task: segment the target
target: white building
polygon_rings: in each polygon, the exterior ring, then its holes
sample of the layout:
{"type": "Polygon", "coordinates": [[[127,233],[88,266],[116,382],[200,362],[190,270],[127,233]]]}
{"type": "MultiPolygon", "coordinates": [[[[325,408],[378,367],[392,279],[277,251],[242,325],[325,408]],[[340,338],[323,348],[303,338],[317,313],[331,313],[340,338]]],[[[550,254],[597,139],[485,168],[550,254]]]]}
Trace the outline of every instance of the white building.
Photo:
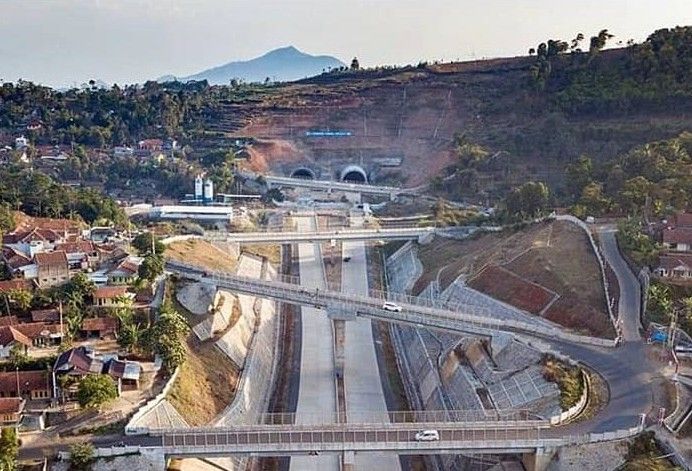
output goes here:
{"type": "Polygon", "coordinates": [[[186,219],[204,221],[209,221],[230,222],[233,218],[233,208],[229,206],[210,206],[178,205],[164,206],[152,207],[149,214],[152,218],[163,219],[186,219]]]}
{"type": "Polygon", "coordinates": [[[125,146],[117,146],[113,148],[113,153],[114,157],[118,157],[119,158],[132,156],[134,152],[133,148],[125,146]]]}
{"type": "Polygon", "coordinates": [[[28,139],[24,136],[23,135],[15,139],[15,149],[20,150],[24,149],[28,147],[29,143],[28,139]]]}

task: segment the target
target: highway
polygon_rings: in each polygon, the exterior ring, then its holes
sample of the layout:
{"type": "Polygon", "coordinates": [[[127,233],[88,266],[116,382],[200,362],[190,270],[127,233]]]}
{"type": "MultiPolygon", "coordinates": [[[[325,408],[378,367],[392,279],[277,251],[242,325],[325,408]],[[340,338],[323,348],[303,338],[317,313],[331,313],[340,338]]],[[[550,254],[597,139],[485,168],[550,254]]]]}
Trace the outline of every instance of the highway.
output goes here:
{"type": "MultiPolygon", "coordinates": [[[[355,421],[359,412],[370,411],[379,411],[386,412],[387,408],[376,355],[371,320],[364,318],[358,318],[345,324],[345,362],[344,383],[348,423],[355,421]]],[[[364,241],[343,241],[342,246],[342,258],[350,261],[342,263],[341,280],[342,293],[368,295],[368,276],[365,246],[364,241]]],[[[387,453],[355,454],[355,469],[400,470],[400,463],[396,454],[387,453]]],[[[362,226],[362,218],[350,217],[353,225],[362,226]]]]}
{"type": "MultiPolygon", "coordinates": [[[[295,423],[306,424],[324,422],[334,422],[336,418],[336,402],[334,382],[335,373],[334,368],[332,320],[317,308],[307,305],[301,307],[301,355],[299,389],[295,423]]],[[[318,246],[314,243],[300,243],[298,247],[299,266],[301,286],[311,289],[325,289],[325,277],[323,263],[318,246]]],[[[291,458],[290,468],[296,470],[338,470],[338,457],[334,455],[316,456],[295,456],[291,458]]],[[[312,231],[316,229],[314,216],[296,218],[299,231],[312,231]]]]}
{"type": "Polygon", "coordinates": [[[383,240],[415,240],[423,236],[434,233],[435,229],[431,227],[411,227],[407,228],[377,229],[343,229],[331,231],[317,231],[313,230],[292,232],[293,231],[279,232],[213,232],[209,231],[205,233],[204,239],[212,241],[221,241],[239,243],[281,243],[314,242],[336,240],[344,241],[383,240]]]}

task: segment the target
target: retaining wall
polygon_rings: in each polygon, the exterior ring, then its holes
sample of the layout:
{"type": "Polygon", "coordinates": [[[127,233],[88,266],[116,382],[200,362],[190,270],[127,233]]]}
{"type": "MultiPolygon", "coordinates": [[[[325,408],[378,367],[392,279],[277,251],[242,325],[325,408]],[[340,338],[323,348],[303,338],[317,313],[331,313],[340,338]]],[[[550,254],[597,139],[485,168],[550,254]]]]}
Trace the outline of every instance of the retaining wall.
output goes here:
{"type": "Polygon", "coordinates": [[[144,423],[142,423],[142,418],[160,404],[164,400],[178,376],[180,368],[177,368],[166,384],[161,392],[143,406],[134,414],[125,427],[125,435],[136,435],[149,433],[149,427],[144,423]]]}

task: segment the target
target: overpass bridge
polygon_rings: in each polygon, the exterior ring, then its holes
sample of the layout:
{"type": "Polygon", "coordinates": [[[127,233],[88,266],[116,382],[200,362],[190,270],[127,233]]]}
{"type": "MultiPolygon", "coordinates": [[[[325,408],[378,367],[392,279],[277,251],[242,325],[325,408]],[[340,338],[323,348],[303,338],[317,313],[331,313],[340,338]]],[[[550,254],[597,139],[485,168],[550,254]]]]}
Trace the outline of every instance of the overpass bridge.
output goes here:
{"type": "Polygon", "coordinates": [[[605,347],[616,347],[617,341],[574,334],[544,323],[520,321],[494,318],[490,309],[486,309],[473,306],[459,305],[453,308],[437,306],[434,301],[425,300],[426,304],[414,303],[411,297],[394,293],[371,292],[374,296],[365,296],[350,294],[344,294],[339,291],[313,289],[300,286],[298,278],[284,276],[281,281],[256,279],[228,273],[206,271],[199,267],[178,262],[169,261],[166,265],[168,270],[178,275],[213,284],[233,291],[295,304],[313,306],[324,309],[334,318],[348,320],[360,316],[373,319],[435,329],[486,336],[491,336],[493,332],[500,331],[516,334],[542,337],[552,340],[558,339],[569,343],[605,347]],[[399,312],[383,309],[383,300],[395,301],[401,308],[399,312]]]}
{"type": "MultiPolygon", "coordinates": [[[[421,454],[462,453],[486,454],[519,453],[533,454],[538,450],[628,437],[641,432],[644,422],[641,417],[626,428],[606,433],[577,433],[569,426],[551,427],[549,421],[530,418],[526,415],[509,410],[506,416],[487,411],[422,411],[413,413],[425,415],[402,421],[386,421],[374,414],[370,422],[335,423],[322,420],[315,424],[271,423],[240,425],[232,427],[165,429],[151,431],[148,446],[160,447],[167,457],[209,457],[233,454],[249,454],[257,456],[270,456],[300,454],[391,451],[400,454],[421,454]],[[439,431],[439,441],[419,441],[414,437],[418,431],[431,429],[439,431]]],[[[388,414],[411,414],[409,411],[388,414]]]]}
{"type": "Polygon", "coordinates": [[[404,228],[378,229],[343,229],[327,231],[297,232],[293,231],[283,232],[220,232],[206,231],[204,240],[243,243],[283,243],[318,242],[334,240],[345,241],[370,240],[419,240],[436,232],[433,227],[408,227],[404,228]]]}
{"type": "Polygon", "coordinates": [[[352,192],[356,193],[387,196],[393,199],[396,195],[409,192],[397,187],[369,185],[367,184],[343,182],[328,180],[317,180],[267,175],[262,175],[267,184],[268,188],[277,187],[305,188],[330,192],[335,191],[352,192]]]}

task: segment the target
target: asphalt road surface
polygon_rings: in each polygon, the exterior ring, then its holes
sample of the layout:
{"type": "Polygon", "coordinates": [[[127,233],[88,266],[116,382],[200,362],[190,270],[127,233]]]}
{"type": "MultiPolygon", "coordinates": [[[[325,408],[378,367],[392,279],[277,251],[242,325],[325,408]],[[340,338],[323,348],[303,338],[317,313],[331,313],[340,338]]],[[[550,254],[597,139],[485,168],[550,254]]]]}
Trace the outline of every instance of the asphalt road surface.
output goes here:
{"type": "MultiPolygon", "coordinates": [[[[345,363],[344,382],[347,418],[354,412],[372,411],[387,411],[386,403],[379,373],[372,329],[372,320],[360,317],[353,321],[345,322],[345,363]]],[[[342,263],[342,292],[364,295],[368,295],[367,265],[364,241],[344,241],[341,246],[344,259],[350,257],[350,261],[342,263]]],[[[400,463],[398,457],[391,453],[355,454],[355,469],[400,470],[400,463]]]]}
{"type": "MultiPolygon", "coordinates": [[[[328,316],[320,310],[312,307],[301,306],[302,324],[301,361],[298,402],[296,411],[298,423],[308,423],[320,416],[325,417],[336,416],[335,382],[332,322],[328,316]]],[[[301,284],[309,288],[325,288],[324,268],[317,245],[313,243],[298,244],[299,265],[301,284]]],[[[322,456],[292,456],[290,466],[292,470],[338,470],[338,456],[330,455],[322,456]]],[[[296,219],[299,231],[307,232],[316,230],[314,217],[302,217],[296,219]]]]}

